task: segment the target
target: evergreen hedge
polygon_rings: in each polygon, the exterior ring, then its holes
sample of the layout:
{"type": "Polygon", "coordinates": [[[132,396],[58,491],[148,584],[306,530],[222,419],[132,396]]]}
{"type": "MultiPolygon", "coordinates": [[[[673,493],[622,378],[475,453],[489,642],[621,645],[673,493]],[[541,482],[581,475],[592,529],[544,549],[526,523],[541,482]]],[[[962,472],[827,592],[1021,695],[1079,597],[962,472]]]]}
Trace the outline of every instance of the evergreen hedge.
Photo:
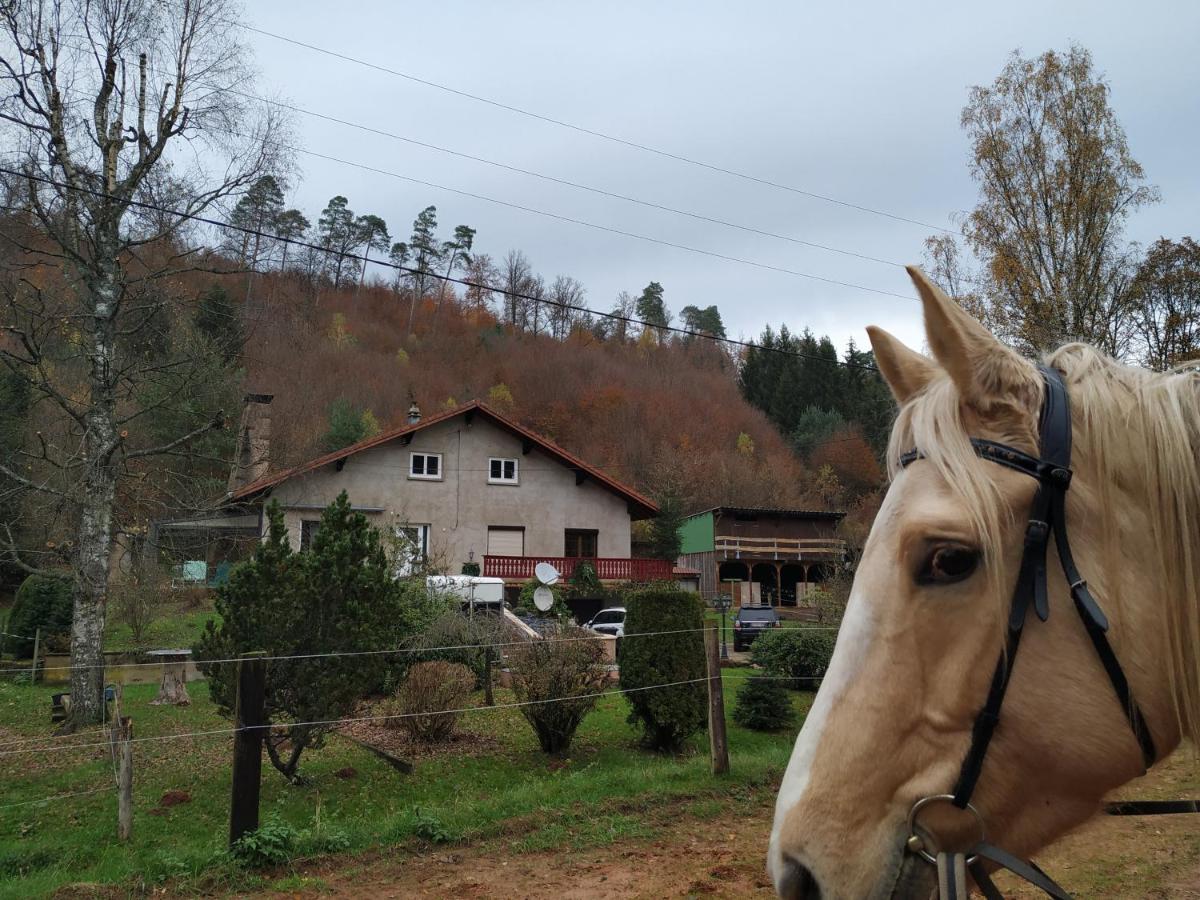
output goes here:
{"type": "Polygon", "coordinates": [[[823,676],[828,668],[834,647],[836,633],[827,629],[805,628],[789,628],[769,631],[756,638],[751,648],[751,660],[771,675],[792,677],[799,680],[789,686],[797,689],[815,690],[817,684],[812,680],[823,676]]]}
{"type": "Polygon", "coordinates": [[[625,601],[626,617],[620,659],[621,686],[630,705],[629,722],[642,731],[642,743],[653,750],[678,753],[690,736],[704,728],[706,723],[706,667],[703,641],[704,605],[696,594],[679,590],[669,585],[655,585],[630,592],[625,601]],[[642,637],[636,635],[656,632],[681,632],[642,637]]]}

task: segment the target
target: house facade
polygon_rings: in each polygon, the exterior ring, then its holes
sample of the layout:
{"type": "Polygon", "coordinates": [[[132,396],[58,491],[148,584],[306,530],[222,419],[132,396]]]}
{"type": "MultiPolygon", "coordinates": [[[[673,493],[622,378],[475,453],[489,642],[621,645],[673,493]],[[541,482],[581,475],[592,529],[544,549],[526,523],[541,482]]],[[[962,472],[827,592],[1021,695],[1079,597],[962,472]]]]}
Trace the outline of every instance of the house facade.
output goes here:
{"type": "Polygon", "coordinates": [[[804,598],[811,587],[823,581],[845,562],[846,542],[837,537],[837,526],[845,514],[841,512],[741,507],[718,507],[688,516],[681,527],[681,554],[678,565],[699,571],[700,592],[707,598],[732,593],[736,603],[804,604],[804,598]]]}
{"type": "Polygon", "coordinates": [[[480,402],[474,402],[424,419],[414,405],[407,424],[296,467],[272,474],[263,474],[231,490],[226,504],[259,510],[272,499],[280,504],[293,546],[305,548],[317,531],[322,510],[344,490],[354,507],[385,533],[393,535],[415,564],[428,562],[428,569],[458,575],[466,563],[477,563],[483,575],[500,577],[513,586],[529,580],[538,561],[551,562],[566,578],[580,559],[591,560],[603,580],[640,581],[671,577],[671,563],[630,558],[632,521],[658,514],[652,500],[480,402]]]}

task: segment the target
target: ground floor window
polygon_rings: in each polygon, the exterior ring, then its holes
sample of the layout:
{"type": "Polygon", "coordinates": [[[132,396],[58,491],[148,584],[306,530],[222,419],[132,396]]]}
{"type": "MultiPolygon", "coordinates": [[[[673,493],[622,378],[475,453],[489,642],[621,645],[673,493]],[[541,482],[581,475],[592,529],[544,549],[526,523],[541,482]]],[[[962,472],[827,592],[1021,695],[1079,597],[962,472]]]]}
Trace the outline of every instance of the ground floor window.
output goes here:
{"type": "Polygon", "coordinates": [[[310,549],[320,526],[320,520],[303,520],[301,523],[301,536],[300,547],[301,551],[310,549]]]}
{"type": "Polygon", "coordinates": [[[414,574],[428,562],[429,550],[430,524],[406,524],[395,526],[397,545],[395,565],[397,575],[406,576],[414,574]]]}

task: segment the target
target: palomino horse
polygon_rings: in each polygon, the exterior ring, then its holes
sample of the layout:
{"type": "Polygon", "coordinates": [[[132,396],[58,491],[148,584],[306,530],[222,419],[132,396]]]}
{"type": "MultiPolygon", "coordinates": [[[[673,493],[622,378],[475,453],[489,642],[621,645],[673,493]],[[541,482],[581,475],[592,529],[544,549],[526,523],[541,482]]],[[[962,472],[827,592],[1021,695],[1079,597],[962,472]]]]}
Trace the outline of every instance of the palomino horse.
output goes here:
{"type": "Polygon", "coordinates": [[[826,900],[931,896],[938,871],[909,849],[965,850],[985,831],[988,841],[1018,855],[1032,854],[1096,813],[1106,793],[1134,778],[1200,728],[1200,374],[1155,374],[1125,366],[1082,344],[1067,345],[1047,357],[1047,373],[1006,347],[919,272],[909,269],[923,303],[930,360],[879,329],[868,329],[878,365],[900,406],[888,453],[892,482],[864,549],[829,670],[797,740],[778,798],[767,863],[780,896],[826,900]],[[1039,417],[1052,383],[1065,387],[1061,417],[1072,474],[1060,471],[1070,549],[1108,623],[1107,639],[1119,678],[1104,664],[1070,589],[1089,589],[1079,577],[1069,587],[1057,550],[1046,556],[1037,620],[1030,614],[1018,658],[1009,637],[1027,539],[1045,483],[980,451],[986,444],[1028,459],[1047,456],[1039,417]],[[934,802],[921,807],[910,830],[909,817],[918,801],[955,791],[979,740],[980,714],[1001,670],[1007,670],[1007,693],[969,803],[934,802]],[[1112,686],[1126,678],[1132,702],[1124,710],[1112,686]]]}

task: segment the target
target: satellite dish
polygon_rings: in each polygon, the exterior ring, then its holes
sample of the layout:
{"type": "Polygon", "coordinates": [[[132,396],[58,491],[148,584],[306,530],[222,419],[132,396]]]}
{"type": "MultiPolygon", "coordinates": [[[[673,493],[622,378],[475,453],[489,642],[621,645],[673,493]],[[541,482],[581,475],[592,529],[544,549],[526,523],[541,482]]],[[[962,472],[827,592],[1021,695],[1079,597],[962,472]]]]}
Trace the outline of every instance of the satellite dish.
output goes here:
{"type": "Polygon", "coordinates": [[[547,612],[551,610],[554,604],[554,597],[553,592],[547,587],[541,586],[535,589],[533,596],[534,604],[539,611],[543,612],[547,612]]]}
{"type": "Polygon", "coordinates": [[[560,579],[560,574],[554,566],[547,562],[539,562],[535,567],[535,576],[540,583],[547,586],[557,583],[560,579]]]}

